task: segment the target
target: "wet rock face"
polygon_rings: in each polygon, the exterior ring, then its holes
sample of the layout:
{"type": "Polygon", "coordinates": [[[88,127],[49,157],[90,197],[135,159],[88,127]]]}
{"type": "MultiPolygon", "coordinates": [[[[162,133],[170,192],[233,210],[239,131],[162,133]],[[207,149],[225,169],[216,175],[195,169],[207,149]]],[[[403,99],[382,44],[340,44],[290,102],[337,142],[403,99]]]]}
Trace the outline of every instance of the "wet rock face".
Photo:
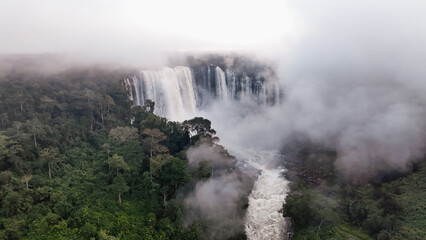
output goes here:
{"type": "Polygon", "coordinates": [[[175,63],[175,67],[168,67],[158,70],[141,70],[132,77],[124,80],[124,84],[129,93],[134,105],[143,105],[147,99],[153,100],[156,104],[156,114],[166,117],[173,120],[181,120],[192,116],[196,111],[204,108],[210,104],[219,100],[234,101],[249,101],[261,105],[276,105],[282,98],[282,92],[279,86],[278,81],[271,66],[253,61],[246,57],[214,56],[196,59],[194,57],[186,62],[175,63]]]}
{"type": "Polygon", "coordinates": [[[269,66],[263,63],[257,62],[246,57],[237,56],[228,56],[209,55],[197,58],[193,57],[186,61],[193,71],[196,85],[198,89],[199,97],[201,106],[209,103],[210,99],[216,99],[218,96],[218,74],[217,67],[224,73],[227,91],[230,99],[239,100],[246,98],[252,99],[259,104],[265,104],[272,105],[277,104],[279,100],[282,96],[282,92],[279,88],[277,78],[272,66],[269,66]]]}

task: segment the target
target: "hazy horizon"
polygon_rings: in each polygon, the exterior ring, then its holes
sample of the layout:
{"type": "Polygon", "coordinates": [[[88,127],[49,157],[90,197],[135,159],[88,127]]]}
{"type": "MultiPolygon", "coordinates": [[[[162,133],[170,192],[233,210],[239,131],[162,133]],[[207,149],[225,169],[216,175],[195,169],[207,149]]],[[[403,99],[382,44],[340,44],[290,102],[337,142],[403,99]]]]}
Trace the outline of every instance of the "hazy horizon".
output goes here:
{"type": "Polygon", "coordinates": [[[281,1],[277,0],[259,1],[203,1],[187,0],[178,2],[169,0],[155,1],[77,1],[67,2],[46,0],[36,1],[15,1],[5,0],[0,3],[0,28],[3,34],[0,54],[62,54],[70,57],[77,62],[114,62],[125,65],[158,67],[165,64],[169,55],[185,52],[214,52],[229,51],[246,53],[276,62],[276,71],[285,94],[283,105],[263,110],[261,115],[247,115],[240,112],[248,109],[230,105],[212,107],[207,115],[217,119],[226,114],[236,126],[212,122],[219,128],[230,130],[224,140],[240,144],[257,143],[270,148],[282,146],[295,133],[303,133],[313,140],[334,147],[339,153],[337,165],[344,173],[353,174],[352,169],[360,167],[368,173],[382,168],[391,169],[405,168],[413,159],[419,158],[425,146],[426,139],[425,109],[426,71],[424,67],[426,56],[426,25],[420,24],[426,20],[423,10],[426,3],[414,0],[401,2],[377,1],[281,1]]]}

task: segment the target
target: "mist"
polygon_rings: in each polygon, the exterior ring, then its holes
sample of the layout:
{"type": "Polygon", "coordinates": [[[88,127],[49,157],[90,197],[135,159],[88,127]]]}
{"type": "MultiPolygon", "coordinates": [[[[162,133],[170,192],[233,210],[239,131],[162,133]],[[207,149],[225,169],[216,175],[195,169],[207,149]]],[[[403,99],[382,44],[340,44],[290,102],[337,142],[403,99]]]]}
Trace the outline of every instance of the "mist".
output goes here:
{"type": "Polygon", "coordinates": [[[262,149],[280,149],[296,134],[306,135],[312,140],[338,151],[337,168],[347,176],[370,176],[379,171],[405,170],[413,162],[424,154],[425,137],[426,69],[426,31],[424,9],[426,5],[423,1],[339,1],[335,0],[317,1],[234,1],[226,5],[224,1],[209,5],[205,2],[184,1],[179,3],[164,1],[153,5],[146,1],[75,1],[67,3],[47,0],[37,1],[15,1],[5,0],[0,3],[0,27],[2,34],[1,54],[53,53],[66,55],[78,62],[92,61],[112,62],[136,66],[157,67],[166,64],[168,56],[174,53],[208,51],[212,52],[235,51],[247,52],[274,63],[284,96],[281,105],[259,108],[247,103],[239,104],[219,101],[201,114],[211,119],[224,145],[250,147],[262,149]]]}
{"type": "Polygon", "coordinates": [[[358,179],[372,177],[379,172],[402,171],[409,169],[411,163],[423,157],[425,146],[425,110],[426,44],[426,27],[418,23],[426,20],[421,11],[426,4],[419,1],[400,2],[330,1],[313,2],[309,1],[289,1],[292,10],[303,15],[304,36],[289,50],[274,56],[279,63],[278,74],[285,95],[281,105],[254,110],[250,107],[223,103],[218,103],[205,112],[212,121],[218,133],[225,145],[245,146],[260,149],[278,149],[290,142],[295,135],[301,134],[322,145],[334,149],[338,152],[336,167],[345,176],[358,179]]]}
{"type": "MultiPolygon", "coordinates": [[[[272,80],[261,87],[279,84],[282,97],[278,103],[260,105],[249,97],[237,100],[220,100],[213,94],[205,94],[206,105],[197,110],[197,115],[209,119],[217,133],[220,145],[202,143],[186,151],[190,171],[206,171],[193,182],[182,187],[191,191],[177,197],[184,203],[183,222],[187,227],[202,222],[205,239],[226,239],[242,233],[244,228],[249,239],[256,239],[253,235],[274,239],[263,233],[276,233],[280,240],[286,227],[282,212],[283,201],[289,190],[282,164],[291,153],[291,144],[307,142],[337,152],[335,164],[338,175],[355,183],[368,181],[380,175],[411,170],[414,163],[424,158],[426,150],[426,27],[426,2],[419,0],[398,1],[338,0],[313,1],[309,0],[221,0],[213,1],[187,0],[178,1],[168,0],[151,1],[147,0],[77,0],[73,1],[37,0],[0,0],[0,76],[5,76],[17,69],[22,70],[30,80],[84,66],[99,66],[103,69],[115,68],[128,77],[139,70],[160,69],[165,66],[184,65],[189,56],[200,56],[209,53],[225,56],[239,55],[267,66],[261,74],[272,80]],[[31,75],[35,72],[44,72],[39,75],[31,75]]],[[[231,57],[220,64],[230,65],[231,57]]]]}
{"type": "Polygon", "coordinates": [[[266,49],[263,44],[276,47],[280,46],[283,35],[292,31],[292,26],[283,26],[280,22],[290,20],[290,14],[281,14],[287,11],[280,0],[248,1],[237,0],[233,1],[219,0],[214,2],[187,0],[177,2],[170,0],[152,1],[122,0],[95,0],[85,1],[79,0],[70,2],[46,0],[37,1],[33,0],[2,0],[0,4],[0,27],[2,38],[0,46],[0,54],[61,54],[81,62],[111,62],[119,64],[129,64],[141,67],[160,67],[167,63],[169,55],[179,52],[218,51],[235,51],[252,52],[256,48],[266,49]],[[273,28],[265,28],[266,24],[273,28]]]}
{"type": "Polygon", "coordinates": [[[244,225],[244,218],[245,214],[244,205],[247,204],[247,198],[253,186],[253,181],[251,178],[235,168],[236,159],[225,152],[223,148],[218,145],[213,145],[206,143],[201,143],[199,145],[189,148],[187,152],[187,157],[191,168],[197,168],[201,162],[208,162],[211,172],[211,177],[204,181],[199,181],[192,192],[185,198],[186,213],[185,214],[185,224],[189,225],[199,222],[204,223],[206,228],[205,239],[227,239],[241,233],[244,225]]]}

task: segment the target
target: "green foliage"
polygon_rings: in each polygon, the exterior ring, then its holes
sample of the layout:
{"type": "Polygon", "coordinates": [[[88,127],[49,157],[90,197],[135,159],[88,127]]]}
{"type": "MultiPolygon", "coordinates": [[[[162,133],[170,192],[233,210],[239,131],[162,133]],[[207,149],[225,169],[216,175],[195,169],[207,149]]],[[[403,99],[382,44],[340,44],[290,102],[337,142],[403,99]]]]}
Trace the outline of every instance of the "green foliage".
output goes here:
{"type": "Polygon", "coordinates": [[[155,103],[148,100],[144,107],[132,107],[126,91],[119,82],[127,73],[123,70],[108,71],[103,69],[78,69],[47,75],[36,72],[6,72],[0,79],[0,92],[0,239],[109,239],[199,239],[201,232],[191,226],[187,228],[182,225],[183,203],[175,195],[177,190],[191,179],[187,171],[187,162],[182,151],[190,146],[189,136],[180,123],[170,122],[153,114],[155,103]]]}
{"type": "Polygon", "coordinates": [[[153,113],[155,109],[155,102],[149,99],[148,98],[145,102],[144,106],[142,107],[144,111],[151,113],[153,113]]]}
{"type": "Polygon", "coordinates": [[[426,239],[426,194],[425,188],[426,184],[426,161],[423,161],[415,165],[415,172],[405,177],[386,183],[381,186],[384,191],[392,194],[394,201],[398,203],[399,215],[400,215],[399,222],[399,228],[397,232],[389,231],[391,236],[395,239],[426,239]]]}
{"type": "Polygon", "coordinates": [[[62,161],[58,148],[53,147],[49,147],[42,150],[40,154],[39,159],[43,165],[44,164],[48,169],[48,174],[49,178],[52,178],[52,171],[53,169],[57,169],[59,167],[58,164],[62,161]]]}
{"type": "Polygon", "coordinates": [[[160,176],[160,182],[164,186],[168,186],[170,190],[171,189],[175,189],[176,190],[179,185],[184,183],[188,181],[189,180],[189,176],[186,172],[187,165],[186,161],[180,159],[175,157],[176,158],[169,158],[166,162],[164,166],[162,168],[162,173],[160,176]]]}
{"type": "Polygon", "coordinates": [[[290,172],[289,176],[292,181],[291,185],[292,192],[287,196],[284,208],[284,216],[291,217],[295,226],[295,232],[294,239],[347,239],[351,237],[355,239],[424,239],[426,235],[425,228],[426,224],[425,220],[426,208],[423,201],[426,196],[422,188],[426,182],[426,161],[417,164],[417,171],[385,183],[370,183],[354,184],[345,179],[340,179],[335,173],[333,165],[335,154],[320,147],[307,145],[298,149],[292,149],[295,154],[288,159],[287,166],[290,172]],[[325,164],[320,166],[320,162],[325,164]]]}
{"type": "Polygon", "coordinates": [[[115,154],[108,160],[108,164],[110,168],[116,171],[116,176],[118,176],[120,170],[121,171],[127,171],[130,169],[127,163],[125,162],[123,157],[116,154],[115,154]]]}
{"type": "Polygon", "coordinates": [[[203,136],[204,138],[208,137],[212,138],[216,133],[216,131],[215,130],[211,128],[211,121],[207,119],[205,119],[201,117],[195,117],[195,118],[188,120],[184,121],[182,125],[182,126],[184,130],[193,134],[192,139],[191,141],[194,143],[201,139],[203,136]]]}

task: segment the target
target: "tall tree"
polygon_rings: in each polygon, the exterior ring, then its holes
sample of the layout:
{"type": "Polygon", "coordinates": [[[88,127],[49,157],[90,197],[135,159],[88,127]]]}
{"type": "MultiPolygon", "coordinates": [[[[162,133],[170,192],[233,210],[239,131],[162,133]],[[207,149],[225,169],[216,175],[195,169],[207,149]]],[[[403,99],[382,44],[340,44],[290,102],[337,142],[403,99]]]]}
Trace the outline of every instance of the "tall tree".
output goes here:
{"type": "Polygon", "coordinates": [[[92,105],[93,99],[94,99],[96,94],[95,93],[95,92],[87,88],[86,88],[82,91],[84,92],[84,96],[87,97],[87,103],[90,105],[92,105]]]}
{"type": "Polygon", "coordinates": [[[120,173],[121,170],[125,171],[129,171],[130,169],[127,163],[125,162],[123,157],[116,154],[114,154],[109,160],[108,162],[110,169],[115,170],[116,174],[113,181],[112,188],[117,195],[118,196],[118,200],[117,201],[120,206],[122,201],[121,194],[128,191],[129,189],[125,180],[121,174],[120,173]]]}
{"type": "Polygon", "coordinates": [[[10,139],[10,137],[3,135],[0,134],[0,162],[1,160],[0,166],[7,167],[11,167],[16,171],[20,172],[22,171],[23,163],[22,154],[23,156],[24,151],[23,147],[17,142],[10,139]],[[6,164],[9,166],[4,166],[4,164],[6,164]]]}
{"type": "Polygon", "coordinates": [[[113,190],[114,190],[118,197],[117,201],[118,205],[121,205],[122,201],[122,199],[121,195],[129,190],[129,187],[128,187],[126,182],[122,175],[119,175],[114,178],[112,186],[113,190]]]}
{"type": "Polygon", "coordinates": [[[165,134],[158,129],[156,128],[153,129],[147,128],[142,131],[143,135],[147,136],[146,138],[149,150],[148,149],[149,153],[150,159],[149,157],[150,163],[150,176],[152,180],[152,175],[151,164],[153,156],[153,154],[158,153],[163,153],[168,152],[168,148],[164,146],[159,143],[159,142],[164,140],[167,138],[165,134]]]}
{"type": "Polygon", "coordinates": [[[161,177],[164,183],[173,186],[176,190],[179,184],[187,182],[189,180],[189,176],[187,172],[186,171],[187,166],[187,162],[183,160],[176,157],[173,157],[168,159],[162,170],[162,175],[161,177]]]}
{"type": "Polygon", "coordinates": [[[22,127],[23,123],[18,121],[14,121],[13,124],[16,128],[17,130],[17,134],[20,135],[20,128],[22,127]]]}
{"type": "Polygon", "coordinates": [[[4,129],[5,129],[10,122],[9,117],[7,113],[2,113],[0,116],[1,124],[4,129]]]}
{"type": "Polygon", "coordinates": [[[109,143],[105,143],[102,145],[102,149],[107,155],[107,159],[109,162],[110,157],[111,147],[109,143]]]}
{"type": "Polygon", "coordinates": [[[26,188],[28,191],[29,187],[29,182],[32,178],[32,175],[30,174],[28,175],[24,175],[21,180],[21,182],[25,183],[26,184],[26,188]]]}
{"type": "Polygon", "coordinates": [[[56,100],[44,95],[40,97],[40,103],[39,107],[44,110],[42,111],[44,112],[52,112],[54,106],[58,104],[56,100]]]}
{"type": "Polygon", "coordinates": [[[34,146],[37,147],[37,136],[46,133],[44,127],[44,125],[39,119],[35,118],[31,120],[28,120],[26,123],[26,124],[30,129],[31,133],[32,131],[34,142],[34,146]]]}
{"type": "Polygon", "coordinates": [[[195,118],[188,120],[184,121],[182,125],[184,129],[185,130],[190,132],[196,135],[208,136],[212,136],[216,134],[215,130],[211,128],[211,121],[207,119],[205,119],[201,117],[195,117],[195,118]]]}
{"type": "Polygon", "coordinates": [[[155,102],[150,99],[146,99],[144,104],[142,108],[143,108],[144,111],[151,113],[153,113],[155,109],[155,102]]]}
{"type": "Polygon", "coordinates": [[[186,171],[187,165],[186,161],[180,159],[175,157],[170,157],[167,161],[163,167],[162,166],[161,182],[163,186],[162,189],[160,189],[163,195],[163,203],[166,207],[166,201],[167,197],[166,196],[167,192],[173,193],[177,189],[179,185],[186,182],[190,180],[190,175],[186,171]]]}
{"type": "Polygon", "coordinates": [[[109,159],[108,164],[110,168],[111,169],[115,170],[117,176],[119,175],[119,171],[122,170],[127,171],[130,169],[127,163],[125,162],[123,157],[116,154],[115,154],[109,159]]]}
{"type": "Polygon", "coordinates": [[[8,154],[8,148],[7,148],[9,140],[9,137],[8,137],[4,135],[0,134],[0,161],[2,161],[7,158],[8,154]]]}
{"type": "Polygon", "coordinates": [[[12,163],[13,168],[19,172],[21,172],[23,167],[24,163],[22,156],[24,155],[24,150],[22,146],[23,145],[17,144],[19,143],[15,141],[11,141],[9,142],[8,151],[8,161],[11,165],[12,163]]]}
{"type": "Polygon", "coordinates": [[[25,105],[27,104],[28,105],[33,104],[33,98],[30,93],[29,93],[22,88],[18,88],[20,89],[17,91],[21,92],[14,95],[16,96],[13,96],[17,99],[13,99],[18,103],[19,103],[19,108],[21,112],[24,112],[26,109],[25,105]]]}
{"type": "Polygon", "coordinates": [[[137,128],[131,127],[117,127],[112,129],[111,129],[109,133],[109,137],[114,138],[112,139],[118,140],[121,144],[126,142],[130,140],[137,140],[138,136],[138,133],[137,128]]]}
{"type": "Polygon", "coordinates": [[[50,147],[46,148],[41,151],[40,158],[41,162],[47,166],[48,168],[48,173],[50,180],[52,177],[52,170],[57,168],[59,163],[60,163],[63,161],[59,153],[59,149],[55,147],[50,147]]]}

